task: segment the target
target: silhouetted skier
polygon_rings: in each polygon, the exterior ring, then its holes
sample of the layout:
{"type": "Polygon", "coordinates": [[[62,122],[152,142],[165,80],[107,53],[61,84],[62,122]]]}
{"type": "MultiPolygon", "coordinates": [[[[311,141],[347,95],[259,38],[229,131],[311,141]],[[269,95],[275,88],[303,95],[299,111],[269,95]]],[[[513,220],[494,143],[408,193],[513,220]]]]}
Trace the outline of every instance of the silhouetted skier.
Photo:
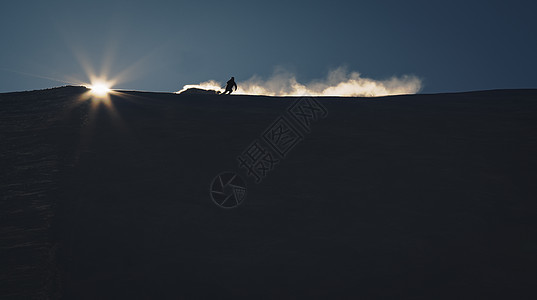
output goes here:
{"type": "Polygon", "coordinates": [[[227,81],[227,84],[224,92],[222,93],[225,94],[229,92],[230,95],[233,91],[233,87],[234,87],[236,92],[237,88],[237,85],[234,80],[234,77],[231,77],[231,79],[227,81]]]}

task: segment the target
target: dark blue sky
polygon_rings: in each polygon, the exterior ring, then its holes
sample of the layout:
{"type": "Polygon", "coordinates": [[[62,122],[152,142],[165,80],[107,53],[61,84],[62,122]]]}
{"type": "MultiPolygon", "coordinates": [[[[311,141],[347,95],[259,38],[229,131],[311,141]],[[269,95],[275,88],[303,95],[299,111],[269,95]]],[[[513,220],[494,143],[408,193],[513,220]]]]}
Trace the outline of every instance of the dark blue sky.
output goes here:
{"type": "Polygon", "coordinates": [[[392,76],[415,75],[422,79],[424,93],[505,88],[537,88],[537,19],[535,15],[537,4],[533,1],[269,1],[262,2],[250,1],[71,1],[5,1],[0,10],[0,26],[2,41],[0,51],[0,92],[47,88],[66,84],[41,77],[64,80],[71,78],[88,81],[80,61],[85,61],[99,73],[103,64],[108,66],[110,76],[125,74],[117,88],[156,91],[177,91],[184,85],[213,79],[224,81],[234,74],[239,82],[254,75],[268,77],[278,65],[292,71],[300,82],[324,78],[329,70],[342,66],[370,78],[382,80],[392,76]]]}

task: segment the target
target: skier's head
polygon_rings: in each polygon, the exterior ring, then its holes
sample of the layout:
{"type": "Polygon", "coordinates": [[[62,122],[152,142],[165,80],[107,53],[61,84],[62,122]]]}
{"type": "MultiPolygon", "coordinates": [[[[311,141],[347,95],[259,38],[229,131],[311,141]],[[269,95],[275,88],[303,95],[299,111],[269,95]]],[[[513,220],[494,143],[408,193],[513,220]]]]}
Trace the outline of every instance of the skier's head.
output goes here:
{"type": "Polygon", "coordinates": [[[234,81],[234,77],[230,77],[232,78],[230,79],[234,81]]]}

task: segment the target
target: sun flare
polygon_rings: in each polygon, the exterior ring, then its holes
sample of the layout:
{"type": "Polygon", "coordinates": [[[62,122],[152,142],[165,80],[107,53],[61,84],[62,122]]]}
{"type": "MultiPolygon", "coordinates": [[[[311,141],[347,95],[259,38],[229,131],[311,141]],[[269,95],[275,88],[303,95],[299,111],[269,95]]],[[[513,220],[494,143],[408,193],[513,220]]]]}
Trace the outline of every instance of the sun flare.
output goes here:
{"type": "Polygon", "coordinates": [[[89,88],[90,88],[91,92],[94,96],[102,98],[102,97],[106,97],[111,91],[110,85],[105,82],[94,82],[96,83],[92,83],[89,88]]]}
{"type": "Polygon", "coordinates": [[[108,79],[107,76],[96,76],[88,73],[89,80],[88,82],[81,84],[88,89],[80,98],[80,101],[84,101],[89,100],[96,107],[102,105],[104,105],[109,108],[112,106],[112,95],[118,96],[122,94],[112,88],[117,84],[117,79],[108,79]]]}

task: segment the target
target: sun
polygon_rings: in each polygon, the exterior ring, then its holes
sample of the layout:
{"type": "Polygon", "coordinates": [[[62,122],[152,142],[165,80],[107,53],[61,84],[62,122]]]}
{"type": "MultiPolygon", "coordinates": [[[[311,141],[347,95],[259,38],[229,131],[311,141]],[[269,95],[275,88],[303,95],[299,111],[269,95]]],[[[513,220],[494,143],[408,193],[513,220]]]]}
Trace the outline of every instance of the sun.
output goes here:
{"type": "Polygon", "coordinates": [[[100,82],[95,82],[91,84],[89,88],[90,88],[92,94],[95,96],[100,98],[105,97],[111,92],[110,84],[107,83],[103,81],[98,81],[100,82]]]}
{"type": "Polygon", "coordinates": [[[116,80],[110,80],[103,76],[97,77],[89,74],[89,82],[81,84],[88,90],[80,97],[80,101],[90,100],[92,104],[98,106],[102,104],[109,107],[112,103],[112,95],[118,95],[121,93],[111,88],[116,85],[116,80]]]}

